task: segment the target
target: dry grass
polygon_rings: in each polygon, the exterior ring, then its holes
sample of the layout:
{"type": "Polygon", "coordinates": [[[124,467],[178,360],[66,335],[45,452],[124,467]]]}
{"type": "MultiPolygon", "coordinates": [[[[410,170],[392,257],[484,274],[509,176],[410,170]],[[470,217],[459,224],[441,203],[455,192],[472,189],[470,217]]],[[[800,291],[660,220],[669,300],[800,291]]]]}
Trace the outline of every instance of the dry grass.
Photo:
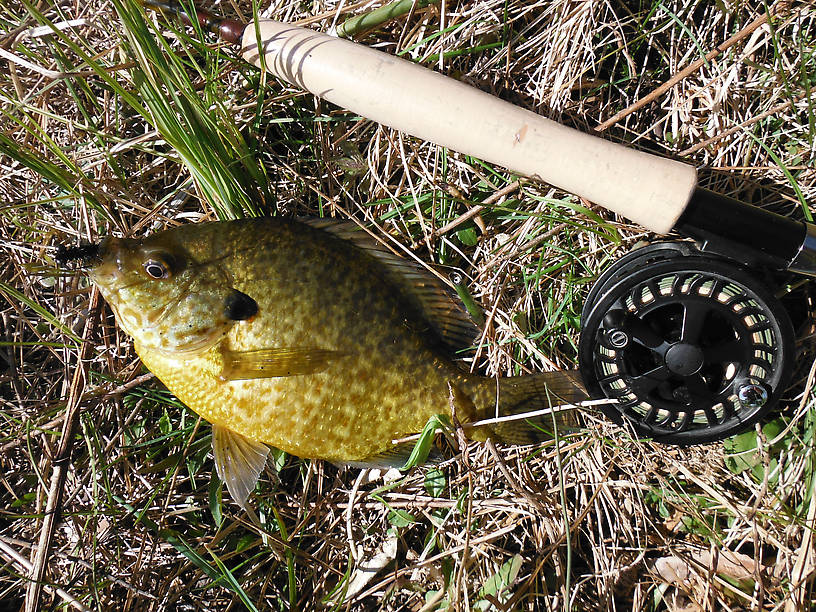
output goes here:
{"type": "MultiPolygon", "coordinates": [[[[415,470],[395,482],[359,477],[358,471],[286,457],[265,477],[254,501],[267,531],[265,537],[210,483],[209,429],[143,372],[126,338],[80,277],[54,273],[53,247],[114,232],[142,234],[160,227],[216,217],[170,146],[67,45],[69,39],[110,68],[109,74],[128,91],[134,87],[121,55],[121,24],[106,0],[38,5],[50,21],[82,20],[62,39],[38,35],[29,9],[17,0],[0,0],[2,175],[0,297],[0,609],[22,606],[61,443],[70,453],[45,571],[43,610],[74,605],[103,610],[311,609],[334,606],[339,609],[689,610],[805,610],[813,604],[815,497],[813,357],[807,320],[799,328],[800,367],[779,413],[788,428],[747,455],[754,469],[729,470],[722,444],[680,450],[641,440],[590,414],[584,434],[541,449],[473,445],[438,472],[415,470]],[[396,558],[343,604],[343,577],[389,551],[396,558]],[[73,437],[60,435],[72,407],[79,408],[73,437]],[[26,155],[47,161],[38,174],[25,165],[26,155]]],[[[469,223],[439,237],[434,231],[516,179],[499,169],[365,122],[279,83],[268,83],[258,104],[258,76],[223,57],[208,61],[193,81],[232,115],[267,173],[276,208],[283,213],[349,215],[374,223],[425,260],[460,266],[491,318],[479,367],[492,375],[574,366],[581,304],[592,278],[645,236],[641,229],[545,186],[525,183],[481,214],[484,229],[469,223]]],[[[447,0],[360,36],[359,41],[405,55],[522,105],[587,131],[645,95],[761,14],[743,2],[447,0]]],[[[762,27],[642,109],[608,129],[605,136],[647,150],[683,155],[702,168],[703,184],[802,219],[816,198],[815,144],[816,11],[811,3],[779,2],[770,26],[762,27]]],[[[311,26],[322,29],[370,5],[317,0],[311,3],[261,3],[263,14],[289,22],[322,14],[311,26]]],[[[215,5],[219,13],[251,15],[250,2],[215,5]]]]}

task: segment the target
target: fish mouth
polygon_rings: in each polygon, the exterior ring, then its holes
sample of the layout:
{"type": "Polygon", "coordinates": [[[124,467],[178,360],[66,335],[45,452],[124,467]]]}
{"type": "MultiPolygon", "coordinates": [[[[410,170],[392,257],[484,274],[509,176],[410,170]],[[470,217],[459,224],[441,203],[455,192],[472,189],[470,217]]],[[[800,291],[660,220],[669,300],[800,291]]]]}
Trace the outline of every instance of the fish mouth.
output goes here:
{"type": "Polygon", "coordinates": [[[62,244],[58,245],[55,256],[55,260],[60,267],[67,267],[77,261],[79,268],[83,269],[96,267],[102,263],[102,258],[100,254],[100,249],[101,243],[90,243],[90,244],[68,247],[62,244]]]}
{"type": "Polygon", "coordinates": [[[96,245],[95,253],[93,259],[89,261],[86,268],[92,280],[98,285],[112,288],[121,276],[121,266],[122,254],[124,247],[123,240],[111,237],[106,237],[101,242],[96,245]]]}
{"type": "Polygon", "coordinates": [[[120,261],[123,248],[121,239],[106,237],[99,242],[74,246],[58,245],[54,258],[57,264],[62,268],[86,272],[91,280],[102,289],[109,289],[114,287],[121,275],[120,268],[120,261]]]}
{"type": "MultiPolygon", "coordinates": [[[[223,333],[214,335],[188,342],[183,346],[166,347],[162,345],[162,329],[184,299],[189,296],[190,288],[195,279],[181,277],[159,291],[162,299],[151,299],[149,309],[134,302],[130,290],[146,285],[155,285],[156,281],[138,272],[138,261],[134,260],[141,242],[128,238],[107,237],[99,243],[95,257],[96,266],[88,270],[88,276],[98,288],[114,313],[119,326],[144,347],[169,355],[198,353],[212,346],[222,337],[223,333]]],[[[148,289],[147,295],[153,295],[148,289]]]]}

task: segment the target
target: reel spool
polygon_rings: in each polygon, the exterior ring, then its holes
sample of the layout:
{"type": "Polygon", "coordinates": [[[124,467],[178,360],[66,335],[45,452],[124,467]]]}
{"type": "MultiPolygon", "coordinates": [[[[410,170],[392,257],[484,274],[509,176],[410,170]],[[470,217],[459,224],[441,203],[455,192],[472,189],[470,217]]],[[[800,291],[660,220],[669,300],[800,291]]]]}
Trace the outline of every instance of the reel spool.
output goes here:
{"type": "Polygon", "coordinates": [[[693,244],[684,242],[650,244],[625,256],[604,272],[590,292],[583,308],[579,356],[581,373],[590,395],[618,399],[618,403],[601,406],[605,414],[617,423],[630,422],[638,433],[662,442],[687,445],[715,441],[744,431],[771,409],[783,391],[791,373],[793,361],[793,329],[787,312],[762,282],[760,275],[728,259],[699,251],[693,244]]]}

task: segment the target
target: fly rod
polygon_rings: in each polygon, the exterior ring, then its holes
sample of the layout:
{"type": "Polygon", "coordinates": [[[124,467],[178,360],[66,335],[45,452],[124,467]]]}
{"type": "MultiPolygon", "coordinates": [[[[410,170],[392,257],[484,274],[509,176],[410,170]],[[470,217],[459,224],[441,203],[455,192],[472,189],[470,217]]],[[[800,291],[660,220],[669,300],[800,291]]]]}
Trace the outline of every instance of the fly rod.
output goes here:
{"type": "Polygon", "coordinates": [[[414,63],[337,37],[267,19],[245,24],[200,10],[190,15],[177,0],[142,0],[143,5],[219,35],[223,40],[240,46],[243,59],[306,91],[378,123],[559,187],[623,216],[660,235],[676,231],[698,242],[660,243],[630,253],[606,270],[587,297],[582,315],[579,361],[583,379],[592,396],[617,399],[602,408],[612,420],[631,423],[639,432],[667,442],[687,444],[720,439],[745,429],[764,415],[778,399],[790,377],[794,358],[792,322],[760,271],[769,270],[816,275],[816,227],[699,187],[694,166],[635,150],[565,126],[414,63]]]}
{"type": "Polygon", "coordinates": [[[695,166],[646,153],[575,130],[409,61],[334,36],[272,20],[257,20],[248,25],[198,9],[192,16],[178,0],[140,0],[145,7],[170,15],[189,25],[194,22],[229,43],[240,45],[242,58],[293,85],[366,118],[436,144],[505,167],[514,172],[541,180],[621,215],[657,234],[666,234],[673,230],[727,248],[745,248],[757,261],[810,274],[816,273],[812,252],[812,232],[804,224],[698,187],[695,166]],[[752,235],[751,228],[763,227],[762,236],[752,235]]]}

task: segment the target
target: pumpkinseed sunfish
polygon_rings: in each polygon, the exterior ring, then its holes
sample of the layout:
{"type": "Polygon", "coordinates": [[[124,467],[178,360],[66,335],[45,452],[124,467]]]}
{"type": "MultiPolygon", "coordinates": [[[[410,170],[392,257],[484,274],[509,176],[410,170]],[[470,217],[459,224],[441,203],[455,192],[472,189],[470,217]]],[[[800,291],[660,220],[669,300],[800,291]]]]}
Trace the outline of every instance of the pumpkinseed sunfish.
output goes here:
{"type": "MultiPolygon", "coordinates": [[[[361,465],[402,465],[409,450],[393,446],[393,441],[420,431],[432,415],[454,412],[460,423],[534,410],[587,398],[573,371],[494,379],[468,373],[455,364],[455,352],[470,347],[480,333],[448,286],[419,265],[395,256],[352,224],[320,219],[265,218],[185,225],[140,239],[105,238],[99,246],[63,258],[85,258],[91,280],[97,285],[146,366],[185,404],[212,424],[215,465],[233,498],[243,507],[264,466],[269,445],[298,456],[361,465]]],[[[523,420],[471,429],[471,438],[530,444],[545,436],[536,425],[523,420]]]]}

